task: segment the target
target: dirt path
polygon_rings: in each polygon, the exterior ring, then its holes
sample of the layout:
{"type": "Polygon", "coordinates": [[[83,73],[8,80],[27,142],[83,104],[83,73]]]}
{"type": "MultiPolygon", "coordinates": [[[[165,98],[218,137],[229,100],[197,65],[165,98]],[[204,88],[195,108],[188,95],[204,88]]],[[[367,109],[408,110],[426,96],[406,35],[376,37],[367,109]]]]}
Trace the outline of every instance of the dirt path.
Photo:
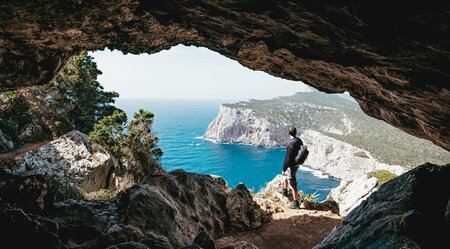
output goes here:
{"type": "Polygon", "coordinates": [[[312,248],[325,238],[335,227],[341,223],[341,217],[330,212],[326,212],[311,210],[301,209],[299,210],[287,210],[283,213],[274,214],[272,220],[261,228],[257,230],[234,234],[228,237],[221,238],[217,242],[218,245],[223,245],[235,241],[246,241],[255,244],[260,249],[271,249],[275,248],[280,249],[308,249],[312,248]]]}
{"type": "Polygon", "coordinates": [[[341,217],[330,212],[301,209],[297,210],[284,209],[285,212],[274,214],[272,220],[261,228],[257,230],[229,235],[233,237],[226,237],[222,238],[217,241],[218,245],[232,241],[246,241],[255,244],[260,249],[310,249],[322,241],[333,229],[333,228],[341,223],[341,217]]]}
{"type": "MultiPolygon", "coordinates": [[[[290,202],[292,198],[287,198],[279,193],[284,183],[284,177],[278,175],[262,190],[256,194],[253,198],[263,211],[269,213],[272,217],[271,221],[260,228],[252,231],[231,234],[226,237],[217,240],[218,247],[229,244],[236,243],[241,243],[238,241],[246,241],[254,244],[260,249],[308,249],[312,248],[323,240],[327,236],[328,236],[335,227],[341,224],[341,217],[337,214],[327,211],[311,210],[305,209],[303,204],[301,204],[301,209],[288,209],[287,206],[290,202]]],[[[323,210],[333,210],[337,213],[339,212],[330,205],[315,206],[323,210]]]]}

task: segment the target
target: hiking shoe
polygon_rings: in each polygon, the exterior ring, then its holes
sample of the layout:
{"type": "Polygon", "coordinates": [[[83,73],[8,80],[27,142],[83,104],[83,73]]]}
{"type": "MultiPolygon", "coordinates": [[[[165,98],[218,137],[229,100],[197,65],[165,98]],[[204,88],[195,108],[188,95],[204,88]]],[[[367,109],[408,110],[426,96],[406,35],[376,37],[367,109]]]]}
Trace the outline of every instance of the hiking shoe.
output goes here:
{"type": "Polygon", "coordinates": [[[288,190],[287,189],[283,189],[279,191],[279,193],[286,197],[289,197],[288,190]]]}
{"type": "Polygon", "coordinates": [[[300,205],[298,201],[293,201],[292,203],[287,206],[287,208],[292,209],[300,209],[300,205]]]}

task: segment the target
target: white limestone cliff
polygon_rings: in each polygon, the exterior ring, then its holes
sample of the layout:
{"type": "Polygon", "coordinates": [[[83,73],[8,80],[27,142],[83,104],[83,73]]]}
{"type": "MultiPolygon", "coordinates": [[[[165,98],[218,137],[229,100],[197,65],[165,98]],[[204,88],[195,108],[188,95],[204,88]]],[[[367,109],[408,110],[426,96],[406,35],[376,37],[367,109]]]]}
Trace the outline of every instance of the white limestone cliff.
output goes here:
{"type": "Polygon", "coordinates": [[[222,105],[217,116],[209,125],[204,135],[204,138],[223,143],[239,143],[250,144],[258,146],[275,147],[285,146],[287,142],[288,137],[285,131],[287,126],[283,124],[274,124],[263,118],[257,118],[251,109],[237,109],[228,107],[222,105]]]}

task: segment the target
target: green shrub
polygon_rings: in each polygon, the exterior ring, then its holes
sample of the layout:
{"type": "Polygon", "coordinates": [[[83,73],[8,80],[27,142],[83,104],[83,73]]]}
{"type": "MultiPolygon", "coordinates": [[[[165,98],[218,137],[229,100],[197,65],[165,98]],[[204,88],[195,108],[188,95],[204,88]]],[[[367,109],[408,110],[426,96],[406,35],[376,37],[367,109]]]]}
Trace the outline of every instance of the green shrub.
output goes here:
{"type": "Polygon", "coordinates": [[[301,202],[316,203],[318,202],[317,199],[320,195],[321,194],[316,194],[316,192],[314,193],[309,193],[301,197],[299,201],[301,202]]]}
{"type": "Polygon", "coordinates": [[[367,175],[370,179],[370,177],[374,177],[378,179],[378,183],[377,186],[378,188],[383,184],[395,178],[396,176],[395,174],[390,171],[386,170],[377,170],[375,171],[374,171],[367,173],[367,175]]]}

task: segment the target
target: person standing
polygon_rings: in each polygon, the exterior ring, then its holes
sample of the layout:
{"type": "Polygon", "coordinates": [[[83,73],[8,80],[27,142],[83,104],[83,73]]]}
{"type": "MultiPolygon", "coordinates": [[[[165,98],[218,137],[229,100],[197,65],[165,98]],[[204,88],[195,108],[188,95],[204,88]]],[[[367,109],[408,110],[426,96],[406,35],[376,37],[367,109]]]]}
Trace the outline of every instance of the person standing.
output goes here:
{"type": "Polygon", "coordinates": [[[282,194],[287,197],[288,195],[288,180],[293,190],[293,202],[287,208],[294,209],[298,209],[300,208],[296,174],[299,167],[300,166],[295,164],[295,159],[298,154],[300,148],[303,144],[302,140],[296,136],[297,132],[296,127],[288,127],[288,133],[291,139],[288,145],[287,145],[285,158],[284,160],[282,174],[286,176],[285,180],[283,184],[282,194]]]}

